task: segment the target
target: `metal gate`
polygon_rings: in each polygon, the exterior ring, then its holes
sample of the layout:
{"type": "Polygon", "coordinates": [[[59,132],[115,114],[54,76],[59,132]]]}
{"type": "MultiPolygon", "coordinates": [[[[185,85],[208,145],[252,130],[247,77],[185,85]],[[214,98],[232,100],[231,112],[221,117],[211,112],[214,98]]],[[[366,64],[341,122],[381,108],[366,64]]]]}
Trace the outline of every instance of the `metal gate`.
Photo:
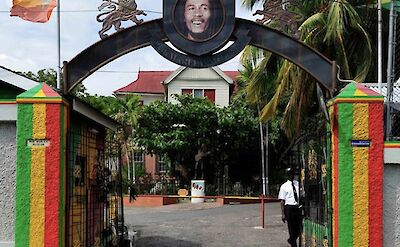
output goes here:
{"type": "Polygon", "coordinates": [[[77,247],[118,246],[122,240],[124,232],[122,196],[120,160],[119,149],[114,147],[117,146],[106,139],[106,130],[101,126],[81,119],[77,116],[72,116],[69,137],[69,143],[67,151],[68,162],[67,163],[66,210],[66,246],[77,247]]]}
{"type": "Polygon", "coordinates": [[[299,145],[297,155],[301,186],[304,192],[303,202],[304,210],[304,216],[302,242],[303,246],[307,246],[318,247],[316,246],[326,247],[331,246],[331,224],[332,212],[330,203],[331,199],[331,182],[330,175],[331,164],[330,135],[323,126],[326,124],[320,122],[312,133],[299,145]]]}

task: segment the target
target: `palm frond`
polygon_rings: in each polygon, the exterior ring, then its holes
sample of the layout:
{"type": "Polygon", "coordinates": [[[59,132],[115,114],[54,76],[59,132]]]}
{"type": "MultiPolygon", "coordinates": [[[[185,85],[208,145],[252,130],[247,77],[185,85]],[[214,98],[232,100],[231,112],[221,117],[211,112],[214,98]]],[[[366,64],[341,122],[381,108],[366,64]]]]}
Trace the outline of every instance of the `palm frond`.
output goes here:
{"type": "Polygon", "coordinates": [[[263,108],[260,113],[260,119],[263,121],[267,121],[272,118],[275,114],[279,103],[281,98],[284,94],[285,93],[290,80],[290,76],[289,75],[293,64],[289,62],[286,60],[283,64],[278,74],[277,81],[280,81],[272,98],[263,108]]]}
{"type": "Polygon", "coordinates": [[[253,71],[249,79],[246,89],[246,97],[247,101],[251,104],[257,104],[255,103],[262,101],[260,100],[264,98],[265,90],[265,84],[269,83],[265,79],[266,67],[270,59],[272,54],[270,53],[266,53],[263,59],[258,63],[256,67],[253,71]]]}
{"type": "Polygon", "coordinates": [[[331,5],[330,6],[327,18],[326,27],[326,34],[324,40],[325,42],[330,43],[334,43],[337,39],[337,37],[343,37],[343,33],[346,27],[345,26],[345,17],[343,8],[342,8],[345,1],[332,1],[331,5]]]}
{"type": "Polygon", "coordinates": [[[242,64],[249,63],[254,67],[256,67],[259,62],[264,58],[265,51],[259,48],[252,46],[246,46],[242,53],[241,58],[240,56],[240,61],[242,64]]]}
{"type": "Polygon", "coordinates": [[[365,79],[368,73],[371,66],[372,60],[372,51],[371,42],[368,34],[363,27],[359,24],[358,23],[358,28],[362,33],[363,41],[360,41],[357,39],[353,41],[355,45],[354,51],[357,51],[357,55],[356,64],[358,65],[356,68],[356,72],[354,78],[355,82],[363,82],[365,79]]]}

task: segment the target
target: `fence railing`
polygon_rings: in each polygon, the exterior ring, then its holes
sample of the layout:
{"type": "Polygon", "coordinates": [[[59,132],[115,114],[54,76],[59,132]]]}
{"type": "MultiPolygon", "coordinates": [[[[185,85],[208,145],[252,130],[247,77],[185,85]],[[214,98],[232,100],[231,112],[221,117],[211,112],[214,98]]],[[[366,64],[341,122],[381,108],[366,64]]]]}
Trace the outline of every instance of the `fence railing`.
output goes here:
{"type": "MultiPolygon", "coordinates": [[[[261,193],[261,189],[259,183],[247,185],[243,185],[239,182],[231,183],[226,183],[218,187],[218,186],[214,184],[210,183],[206,183],[205,190],[205,194],[208,196],[254,196],[258,197],[261,193]]],[[[190,185],[181,185],[178,181],[174,180],[162,180],[160,181],[140,182],[136,182],[134,186],[135,190],[135,194],[140,195],[177,195],[179,189],[188,189],[190,192],[190,185]]],[[[275,187],[271,190],[275,191],[277,189],[275,187]]],[[[125,193],[127,193],[127,189],[125,189],[125,193]]]]}
{"type": "Polygon", "coordinates": [[[179,187],[178,183],[174,180],[169,180],[171,181],[157,181],[146,183],[136,183],[135,185],[136,193],[139,195],[176,195],[179,189],[179,187]]]}

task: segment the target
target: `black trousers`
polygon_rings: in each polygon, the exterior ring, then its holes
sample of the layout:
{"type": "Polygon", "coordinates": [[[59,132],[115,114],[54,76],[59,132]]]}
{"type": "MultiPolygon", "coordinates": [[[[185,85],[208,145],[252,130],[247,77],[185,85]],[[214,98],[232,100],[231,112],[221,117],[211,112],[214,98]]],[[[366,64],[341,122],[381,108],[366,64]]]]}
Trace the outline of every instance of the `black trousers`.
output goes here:
{"type": "MultiPolygon", "coordinates": [[[[300,236],[302,229],[302,216],[301,209],[297,206],[285,205],[284,210],[285,216],[288,226],[289,233],[289,237],[288,241],[291,246],[292,247],[297,247],[297,240],[300,236]]],[[[299,240],[299,247],[301,244],[301,240],[299,240]]]]}

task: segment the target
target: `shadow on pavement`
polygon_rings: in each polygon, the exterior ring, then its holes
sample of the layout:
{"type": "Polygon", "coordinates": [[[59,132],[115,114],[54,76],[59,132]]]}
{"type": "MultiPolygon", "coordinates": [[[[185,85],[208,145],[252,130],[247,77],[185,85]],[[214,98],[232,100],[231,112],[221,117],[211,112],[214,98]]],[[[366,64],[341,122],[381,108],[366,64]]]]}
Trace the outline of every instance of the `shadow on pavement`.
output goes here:
{"type": "Polygon", "coordinates": [[[172,238],[163,236],[152,236],[150,237],[142,237],[137,240],[134,246],[137,247],[200,247],[203,245],[196,243],[194,243],[189,241],[177,239],[172,238]]]}

